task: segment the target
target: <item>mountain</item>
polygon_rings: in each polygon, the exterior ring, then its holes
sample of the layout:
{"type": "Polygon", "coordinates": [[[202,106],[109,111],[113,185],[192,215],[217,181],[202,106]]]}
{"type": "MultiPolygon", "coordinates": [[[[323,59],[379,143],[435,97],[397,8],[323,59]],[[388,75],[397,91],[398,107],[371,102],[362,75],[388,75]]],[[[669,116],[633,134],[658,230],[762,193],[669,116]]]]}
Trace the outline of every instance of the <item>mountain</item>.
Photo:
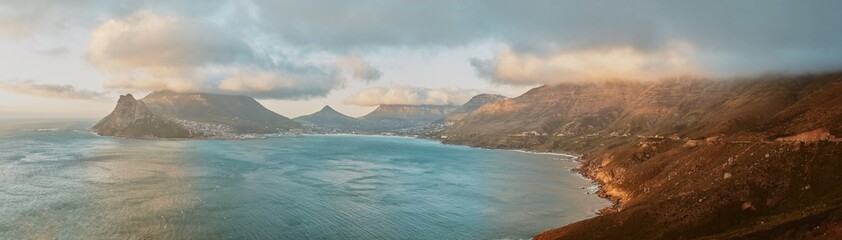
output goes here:
{"type": "Polygon", "coordinates": [[[312,114],[294,118],[294,120],[302,123],[312,125],[316,127],[322,128],[323,131],[353,131],[359,129],[362,122],[358,119],[345,115],[335,110],[329,106],[324,106],[321,110],[312,114]]]}
{"type": "Polygon", "coordinates": [[[603,185],[597,194],[615,201],[615,207],[603,210],[600,216],[540,234],[534,239],[685,239],[704,238],[717,239],[746,238],[750,239],[795,238],[842,233],[842,188],[836,188],[842,166],[842,122],[842,73],[794,76],[766,76],[753,78],[722,80],[698,79],[674,79],[658,81],[615,81],[566,84],[539,87],[515,98],[485,105],[456,122],[438,135],[444,142],[494,148],[526,149],[580,154],[582,166],[576,170],[603,185]]]}
{"type": "Polygon", "coordinates": [[[360,118],[367,120],[376,120],[391,119],[411,121],[418,121],[431,122],[442,118],[451,112],[452,112],[458,108],[457,106],[449,105],[380,105],[376,110],[360,118]]]}
{"type": "Polygon", "coordinates": [[[227,138],[242,134],[265,133],[276,133],[296,128],[300,128],[300,124],[267,109],[251,97],[203,93],[177,93],[169,91],[156,91],[139,100],[135,100],[131,95],[125,95],[121,97],[114,111],[93,127],[94,131],[101,135],[144,138],[227,138]]]}
{"type": "Polygon", "coordinates": [[[96,133],[102,135],[122,137],[153,138],[151,137],[170,138],[189,138],[194,136],[186,127],[172,120],[153,114],[142,101],[137,100],[131,94],[121,95],[113,112],[108,115],[91,128],[96,133]]]}
{"type": "Polygon", "coordinates": [[[456,109],[447,115],[443,120],[443,122],[448,123],[452,123],[460,120],[466,116],[470,113],[489,103],[494,103],[508,99],[508,98],[502,95],[496,94],[480,94],[473,97],[467,102],[456,109]]]}
{"type": "Polygon", "coordinates": [[[366,115],[359,118],[364,122],[363,131],[377,132],[392,131],[408,128],[417,127],[432,123],[443,118],[458,108],[457,106],[449,105],[380,105],[377,109],[366,115]]]}
{"type": "Polygon", "coordinates": [[[311,127],[318,132],[391,132],[401,134],[417,134],[421,132],[429,132],[433,129],[439,129],[441,122],[448,118],[454,121],[483,105],[505,99],[503,95],[479,94],[461,106],[439,105],[382,105],[369,114],[359,118],[353,118],[338,112],[329,106],[324,107],[316,113],[295,118],[294,120],[311,127]]]}

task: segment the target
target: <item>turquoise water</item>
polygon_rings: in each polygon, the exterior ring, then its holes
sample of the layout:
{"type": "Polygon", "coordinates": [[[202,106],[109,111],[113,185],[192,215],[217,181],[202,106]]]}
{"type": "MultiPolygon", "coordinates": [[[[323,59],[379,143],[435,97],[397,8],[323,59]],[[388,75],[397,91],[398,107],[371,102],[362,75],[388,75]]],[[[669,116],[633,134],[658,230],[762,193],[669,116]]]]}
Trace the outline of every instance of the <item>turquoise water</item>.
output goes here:
{"type": "Polygon", "coordinates": [[[0,128],[0,239],[58,238],[63,239],[391,239],[478,239],[527,238],[542,231],[593,216],[595,210],[607,206],[607,202],[587,193],[588,181],[568,171],[577,164],[564,157],[445,145],[432,141],[407,138],[360,136],[324,136],[280,137],[256,140],[211,140],[165,141],[123,139],[97,136],[85,130],[92,122],[40,122],[16,123],[6,121],[0,128]]]}

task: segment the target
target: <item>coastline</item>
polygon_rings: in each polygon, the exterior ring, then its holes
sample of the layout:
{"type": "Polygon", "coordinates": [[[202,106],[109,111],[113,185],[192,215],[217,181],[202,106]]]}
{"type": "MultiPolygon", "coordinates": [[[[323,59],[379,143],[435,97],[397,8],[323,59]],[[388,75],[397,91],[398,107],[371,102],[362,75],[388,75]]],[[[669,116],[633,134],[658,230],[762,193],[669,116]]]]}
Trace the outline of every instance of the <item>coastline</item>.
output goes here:
{"type": "MultiPolygon", "coordinates": [[[[619,196],[609,195],[606,190],[606,182],[601,181],[592,174],[596,174],[589,171],[582,160],[583,154],[565,153],[545,151],[539,151],[526,149],[500,148],[486,147],[475,145],[452,143],[445,142],[441,139],[423,138],[439,142],[439,143],[449,145],[463,146],[482,149],[511,151],[528,154],[551,155],[567,157],[572,161],[578,163],[577,167],[566,170],[574,172],[578,176],[591,182],[591,185],[584,188],[589,190],[587,194],[594,194],[601,198],[611,202],[610,206],[600,209],[595,209],[595,215],[589,218],[579,220],[582,221],[606,214],[617,210],[620,205],[621,200],[624,200],[619,196]]],[[[547,231],[554,230],[552,229],[548,229],[547,231]]]]}

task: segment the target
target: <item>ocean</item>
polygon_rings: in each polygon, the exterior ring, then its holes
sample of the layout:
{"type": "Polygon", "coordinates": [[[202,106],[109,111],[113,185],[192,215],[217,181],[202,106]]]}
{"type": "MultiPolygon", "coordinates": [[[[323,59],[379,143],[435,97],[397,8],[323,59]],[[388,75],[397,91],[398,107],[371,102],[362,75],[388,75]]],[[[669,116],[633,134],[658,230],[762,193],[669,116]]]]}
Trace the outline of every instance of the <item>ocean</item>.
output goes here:
{"type": "Polygon", "coordinates": [[[0,239],[511,239],[528,238],[543,231],[595,216],[595,211],[611,203],[587,192],[592,183],[569,170],[578,164],[569,156],[482,149],[442,144],[435,141],[400,137],[327,135],[288,136],[249,140],[139,140],[97,136],[89,131],[92,121],[3,120],[0,124],[0,239]]]}

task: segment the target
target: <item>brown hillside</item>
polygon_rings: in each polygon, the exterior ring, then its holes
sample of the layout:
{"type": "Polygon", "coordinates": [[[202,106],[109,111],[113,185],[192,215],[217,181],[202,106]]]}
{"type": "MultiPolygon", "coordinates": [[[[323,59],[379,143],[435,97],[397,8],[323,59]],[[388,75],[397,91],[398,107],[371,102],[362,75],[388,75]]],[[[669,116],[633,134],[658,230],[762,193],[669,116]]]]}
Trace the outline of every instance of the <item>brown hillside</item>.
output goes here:
{"type": "Polygon", "coordinates": [[[799,76],[771,76],[748,79],[719,80],[677,79],[652,82],[615,82],[572,84],[538,87],[519,97],[483,106],[440,134],[449,136],[444,142],[496,148],[518,148],[583,154],[581,172],[604,185],[599,193],[616,201],[617,205],[600,216],[541,234],[537,239],[623,239],[766,238],[777,236],[804,238],[819,236],[831,237],[842,232],[842,188],[837,186],[842,177],[842,146],[835,137],[842,134],[842,73],[799,76]],[[827,133],[809,141],[774,141],[812,137],[815,129],[826,129],[827,133]]]}

